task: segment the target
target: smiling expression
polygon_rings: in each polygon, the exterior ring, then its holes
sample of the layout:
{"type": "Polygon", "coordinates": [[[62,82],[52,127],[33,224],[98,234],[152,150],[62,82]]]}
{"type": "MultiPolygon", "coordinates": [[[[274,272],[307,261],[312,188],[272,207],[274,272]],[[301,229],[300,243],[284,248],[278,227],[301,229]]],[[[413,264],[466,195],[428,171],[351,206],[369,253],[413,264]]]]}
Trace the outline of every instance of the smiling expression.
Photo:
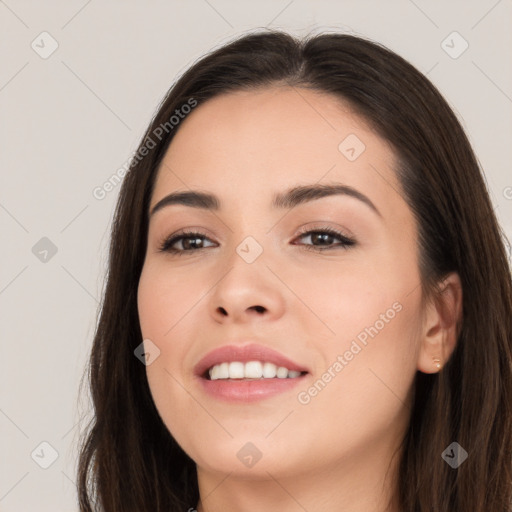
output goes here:
{"type": "Polygon", "coordinates": [[[138,310],[143,337],[157,346],[161,353],[146,369],[152,396],[164,424],[201,470],[291,476],[299,472],[346,467],[391,453],[408,421],[410,392],[417,366],[422,319],[416,224],[393,170],[396,159],[390,146],[346,105],[330,95],[303,89],[269,87],[261,90],[223,94],[199,106],[182,122],[159,168],[151,199],[147,249],[138,291],[138,310]],[[224,378],[209,381],[208,370],[215,364],[250,361],[271,362],[266,347],[306,370],[294,378],[246,380],[224,378]],[[251,469],[244,465],[240,452],[249,442],[258,449],[262,459],[251,469]],[[240,352],[224,352],[202,363],[211,352],[229,345],[240,352]],[[256,345],[256,352],[244,352],[249,345],[256,345]],[[307,404],[297,398],[308,395],[307,404]]]}

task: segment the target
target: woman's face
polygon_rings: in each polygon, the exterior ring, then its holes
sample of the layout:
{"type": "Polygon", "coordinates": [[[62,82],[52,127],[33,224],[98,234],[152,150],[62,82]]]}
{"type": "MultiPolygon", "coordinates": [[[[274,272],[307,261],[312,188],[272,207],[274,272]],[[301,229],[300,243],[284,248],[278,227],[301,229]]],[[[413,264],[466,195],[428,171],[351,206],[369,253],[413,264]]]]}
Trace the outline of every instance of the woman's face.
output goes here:
{"type": "Polygon", "coordinates": [[[160,166],[150,204],[150,211],[170,194],[198,192],[216,197],[216,205],[185,198],[164,204],[150,216],[147,251],[138,291],[138,309],[146,350],[152,355],[146,368],[150,389],[161,418],[176,440],[197,464],[199,474],[218,472],[253,477],[289,477],[322,470],[377,471],[398,445],[409,418],[409,395],[417,367],[422,323],[416,225],[393,171],[394,157],[391,148],[348,108],[331,96],[308,90],[284,87],[226,94],[197,107],[181,124],[160,166]],[[312,191],[292,192],[298,187],[312,187],[312,191]],[[214,380],[205,378],[213,365],[214,380]],[[176,238],[185,229],[189,237],[176,238]],[[171,237],[166,250],[159,249],[171,237]]]}

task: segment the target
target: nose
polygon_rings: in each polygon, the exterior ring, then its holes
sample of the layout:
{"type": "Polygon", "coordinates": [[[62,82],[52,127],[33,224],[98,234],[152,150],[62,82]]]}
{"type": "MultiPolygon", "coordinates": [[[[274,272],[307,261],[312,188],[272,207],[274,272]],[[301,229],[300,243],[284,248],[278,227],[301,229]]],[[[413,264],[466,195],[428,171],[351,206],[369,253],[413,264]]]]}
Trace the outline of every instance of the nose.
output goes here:
{"type": "Polygon", "coordinates": [[[264,320],[269,321],[278,319],[283,315],[285,308],[282,284],[267,266],[264,258],[260,256],[255,262],[248,263],[235,253],[228,263],[228,269],[213,288],[210,298],[210,312],[216,322],[221,323],[245,323],[264,320]]]}

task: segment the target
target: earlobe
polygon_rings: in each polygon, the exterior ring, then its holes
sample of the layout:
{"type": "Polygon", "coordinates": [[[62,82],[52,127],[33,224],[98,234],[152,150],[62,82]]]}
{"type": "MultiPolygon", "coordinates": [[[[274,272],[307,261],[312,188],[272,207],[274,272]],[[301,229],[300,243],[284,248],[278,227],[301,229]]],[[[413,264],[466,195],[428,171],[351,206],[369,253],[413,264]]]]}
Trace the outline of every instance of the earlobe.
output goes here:
{"type": "Polygon", "coordinates": [[[453,352],[457,342],[462,314],[462,287],[459,275],[454,271],[444,278],[439,284],[439,291],[426,306],[420,341],[420,347],[417,365],[417,369],[424,373],[435,373],[441,370],[448,360],[453,352]]]}

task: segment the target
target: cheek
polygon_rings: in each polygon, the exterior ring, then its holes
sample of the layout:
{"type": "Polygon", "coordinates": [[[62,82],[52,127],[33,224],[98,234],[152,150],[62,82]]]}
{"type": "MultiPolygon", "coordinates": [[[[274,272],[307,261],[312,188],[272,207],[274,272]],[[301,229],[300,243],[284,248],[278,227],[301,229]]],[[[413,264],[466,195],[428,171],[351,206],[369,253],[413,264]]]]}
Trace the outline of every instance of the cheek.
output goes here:
{"type": "Polygon", "coordinates": [[[148,339],[158,347],[159,355],[152,363],[146,366],[146,373],[152,398],[163,422],[174,437],[180,440],[187,437],[185,432],[189,421],[196,421],[197,410],[190,408],[189,397],[183,387],[182,362],[186,357],[188,345],[186,315],[197,301],[198,297],[192,286],[188,286],[182,273],[176,272],[169,279],[169,272],[155,264],[151,263],[144,266],[139,283],[137,300],[141,330],[144,340],[148,339]],[[177,410],[187,410],[187,422],[177,419],[173,412],[177,410]]]}
{"type": "Polygon", "coordinates": [[[194,272],[180,271],[173,271],[171,276],[168,268],[164,266],[153,264],[148,264],[143,268],[138,288],[138,309],[141,328],[144,337],[160,339],[167,339],[171,337],[176,326],[183,320],[196,304],[204,292],[198,288],[200,281],[193,279],[194,272]]]}
{"type": "Polygon", "coordinates": [[[378,404],[389,404],[389,400],[396,400],[395,393],[404,401],[416,372],[416,364],[419,347],[419,334],[421,326],[421,288],[419,284],[419,276],[412,252],[405,257],[394,258],[391,251],[363,262],[356,259],[345,259],[342,265],[334,263],[317,267],[315,273],[297,282],[294,290],[310,310],[301,319],[303,329],[310,333],[321,333],[313,339],[313,346],[322,353],[316,369],[329,382],[325,387],[327,392],[323,392],[325,382],[319,383],[318,389],[322,391],[322,398],[317,401],[327,407],[329,403],[344,403],[349,409],[356,408],[373,400],[380,400],[378,404]],[[339,355],[344,360],[340,364],[339,355]]]}
{"type": "Polygon", "coordinates": [[[402,309],[400,305],[407,301],[410,293],[417,286],[415,266],[408,269],[404,262],[389,262],[384,266],[378,265],[383,257],[365,258],[355,255],[336,262],[332,261],[323,261],[313,267],[281,269],[280,275],[283,281],[289,284],[294,293],[299,300],[294,307],[305,310],[300,321],[307,323],[308,331],[340,343],[350,340],[377,322],[379,331],[398,315],[396,309],[402,309]]]}
{"type": "Polygon", "coordinates": [[[385,320],[376,317],[360,325],[348,316],[344,324],[338,324],[339,331],[343,333],[344,326],[349,324],[354,336],[341,335],[330,343],[325,343],[323,348],[325,363],[308,385],[298,391],[298,422],[304,421],[313,431],[322,430],[326,436],[343,434],[344,444],[342,450],[361,449],[362,443],[367,447],[374,446],[386,431],[398,431],[407,424],[409,409],[409,395],[416,372],[417,344],[417,325],[418,311],[415,297],[410,296],[390,311],[377,306],[377,311],[384,313],[385,320]]]}

